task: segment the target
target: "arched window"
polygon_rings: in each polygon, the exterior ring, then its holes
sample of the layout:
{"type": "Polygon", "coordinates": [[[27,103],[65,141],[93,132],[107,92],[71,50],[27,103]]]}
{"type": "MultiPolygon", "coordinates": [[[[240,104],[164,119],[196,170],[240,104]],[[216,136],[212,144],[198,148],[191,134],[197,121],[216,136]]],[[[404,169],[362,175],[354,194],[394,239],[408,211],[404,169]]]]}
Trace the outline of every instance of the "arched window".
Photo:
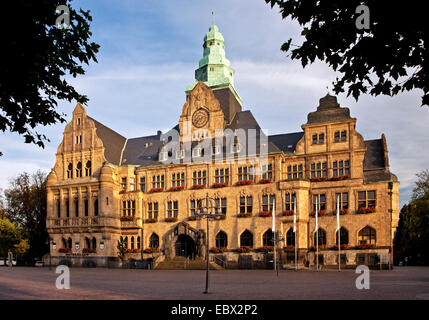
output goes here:
{"type": "Polygon", "coordinates": [[[149,247],[152,248],[159,248],[159,238],[157,234],[153,233],[152,234],[150,237],[149,242],[149,247]]]}
{"type": "Polygon", "coordinates": [[[97,241],[95,237],[93,237],[92,240],[92,248],[95,249],[97,248],[97,241]]]}
{"type": "Polygon", "coordinates": [[[91,161],[88,160],[86,163],[85,168],[85,176],[91,176],[92,172],[91,174],[91,161]]]}
{"type": "Polygon", "coordinates": [[[94,216],[98,216],[99,212],[98,213],[99,209],[98,204],[98,200],[97,198],[94,202],[94,216]]]}
{"type": "Polygon", "coordinates": [[[67,248],[72,248],[72,239],[70,238],[68,238],[67,244],[67,248]]]}
{"type": "Polygon", "coordinates": [[[289,246],[295,246],[295,234],[293,230],[293,228],[290,228],[287,233],[286,236],[286,245],[289,246]]]}
{"type": "Polygon", "coordinates": [[[216,239],[216,247],[219,248],[226,248],[228,246],[227,235],[225,232],[221,231],[219,231],[216,236],[215,241],[216,239]]]}
{"type": "Polygon", "coordinates": [[[137,249],[140,249],[141,247],[141,239],[139,235],[137,238],[137,249]]]}
{"type": "Polygon", "coordinates": [[[124,247],[128,249],[128,237],[125,237],[124,240],[124,247]]]}
{"type": "Polygon", "coordinates": [[[358,234],[358,240],[359,244],[376,244],[376,230],[368,226],[365,226],[358,234]]]}
{"type": "Polygon", "coordinates": [[[326,245],[326,233],[324,229],[319,228],[317,233],[316,231],[314,234],[314,246],[316,246],[317,243],[319,247],[322,246],[326,245]],[[317,235],[318,237],[318,244],[317,242],[316,239],[317,235]]]}
{"type": "Polygon", "coordinates": [[[72,163],[69,163],[67,169],[67,178],[69,179],[73,178],[73,167],[72,163]]]}
{"type": "Polygon", "coordinates": [[[78,162],[76,168],[76,177],[82,177],[82,163],[80,162],[78,162]]]}
{"type": "Polygon", "coordinates": [[[91,248],[91,246],[90,239],[86,237],[85,240],[85,248],[91,248]]]}
{"type": "MultiPolygon", "coordinates": [[[[349,237],[347,229],[346,229],[343,227],[341,227],[340,230],[340,241],[341,245],[345,245],[349,243],[349,237]]],[[[336,243],[338,246],[338,230],[336,233],[336,243]]]]}
{"type": "Polygon", "coordinates": [[[240,239],[240,246],[254,247],[253,246],[253,235],[250,231],[246,230],[241,234],[240,239]]]}
{"type": "Polygon", "coordinates": [[[68,246],[66,239],[62,238],[62,242],[63,248],[67,248],[68,246]]]}
{"type": "Polygon", "coordinates": [[[130,247],[130,249],[134,249],[134,236],[131,236],[130,247]]]}
{"type": "Polygon", "coordinates": [[[263,246],[273,246],[273,233],[271,229],[268,229],[263,235],[263,246]]]}

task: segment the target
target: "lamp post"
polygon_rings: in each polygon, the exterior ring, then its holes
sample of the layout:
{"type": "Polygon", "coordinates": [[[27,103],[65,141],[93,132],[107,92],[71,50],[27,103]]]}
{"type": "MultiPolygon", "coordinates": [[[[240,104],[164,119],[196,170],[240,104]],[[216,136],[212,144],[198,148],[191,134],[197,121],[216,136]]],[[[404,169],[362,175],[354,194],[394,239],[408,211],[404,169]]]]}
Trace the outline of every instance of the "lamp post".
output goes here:
{"type": "Polygon", "coordinates": [[[207,193],[205,198],[198,201],[197,210],[195,214],[196,216],[205,217],[207,221],[206,251],[206,284],[204,294],[209,294],[209,219],[213,219],[213,218],[225,215],[219,212],[219,208],[216,204],[216,199],[209,197],[207,193]]]}

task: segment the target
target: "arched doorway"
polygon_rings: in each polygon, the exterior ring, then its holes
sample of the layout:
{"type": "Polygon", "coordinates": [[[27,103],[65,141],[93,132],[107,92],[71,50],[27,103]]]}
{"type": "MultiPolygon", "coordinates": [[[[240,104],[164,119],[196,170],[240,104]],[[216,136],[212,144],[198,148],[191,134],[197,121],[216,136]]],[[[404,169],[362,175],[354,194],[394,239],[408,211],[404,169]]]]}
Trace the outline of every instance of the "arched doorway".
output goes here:
{"type": "Polygon", "coordinates": [[[180,234],[177,239],[175,245],[175,250],[176,256],[181,256],[193,259],[195,258],[195,243],[193,239],[189,236],[184,234],[180,234]]]}

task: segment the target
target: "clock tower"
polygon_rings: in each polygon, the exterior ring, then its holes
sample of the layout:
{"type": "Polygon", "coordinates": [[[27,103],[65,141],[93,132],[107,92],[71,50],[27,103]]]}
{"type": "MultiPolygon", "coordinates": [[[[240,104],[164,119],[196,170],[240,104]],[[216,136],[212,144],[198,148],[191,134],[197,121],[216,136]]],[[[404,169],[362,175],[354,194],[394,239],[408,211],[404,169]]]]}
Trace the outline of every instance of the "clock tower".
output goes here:
{"type": "Polygon", "coordinates": [[[203,42],[203,56],[199,62],[199,66],[195,71],[195,81],[186,88],[186,92],[187,100],[183,108],[179,123],[181,140],[186,140],[186,136],[193,140],[200,140],[205,137],[209,131],[211,137],[215,137],[215,131],[218,129],[224,129],[226,125],[230,123],[238,111],[242,111],[242,101],[234,87],[234,71],[230,65],[230,61],[226,58],[224,36],[219,32],[219,28],[213,23],[210,27],[208,32],[205,36],[203,42]]]}

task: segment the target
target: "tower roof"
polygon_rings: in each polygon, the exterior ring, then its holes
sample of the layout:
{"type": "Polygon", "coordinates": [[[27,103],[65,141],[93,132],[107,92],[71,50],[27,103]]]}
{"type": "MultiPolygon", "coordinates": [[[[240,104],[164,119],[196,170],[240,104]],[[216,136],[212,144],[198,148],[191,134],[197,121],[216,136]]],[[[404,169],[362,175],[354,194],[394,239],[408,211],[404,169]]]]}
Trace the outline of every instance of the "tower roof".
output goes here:
{"type": "Polygon", "coordinates": [[[237,99],[241,103],[241,99],[236,92],[234,88],[234,71],[230,66],[230,61],[226,58],[224,38],[220,32],[218,26],[213,23],[204,37],[203,50],[203,56],[200,60],[198,69],[195,70],[195,81],[186,88],[187,93],[191,91],[194,88],[198,81],[201,81],[214,90],[216,89],[230,87],[237,99]]]}

